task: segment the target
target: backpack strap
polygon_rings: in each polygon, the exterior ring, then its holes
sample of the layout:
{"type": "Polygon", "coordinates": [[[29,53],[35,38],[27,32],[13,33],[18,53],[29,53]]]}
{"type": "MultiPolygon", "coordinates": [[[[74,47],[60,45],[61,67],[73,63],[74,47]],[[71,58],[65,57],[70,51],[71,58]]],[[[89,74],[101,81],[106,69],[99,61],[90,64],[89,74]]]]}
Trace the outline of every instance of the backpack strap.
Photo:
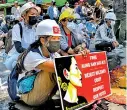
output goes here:
{"type": "Polygon", "coordinates": [[[18,72],[16,73],[20,73],[18,74],[22,73],[23,70],[25,70],[24,64],[24,60],[27,55],[30,51],[39,53],[41,55],[42,57],[42,55],[39,49],[37,48],[31,48],[31,45],[29,48],[22,53],[20,55],[18,58],[16,66],[17,64],[18,68],[18,72]]]}
{"type": "Polygon", "coordinates": [[[22,39],[23,33],[23,29],[21,23],[19,22],[18,24],[19,26],[21,39],[22,39]]]}
{"type": "Polygon", "coordinates": [[[41,52],[40,52],[39,48],[35,48],[31,49],[32,52],[36,52],[40,54],[42,56],[41,52]]]}

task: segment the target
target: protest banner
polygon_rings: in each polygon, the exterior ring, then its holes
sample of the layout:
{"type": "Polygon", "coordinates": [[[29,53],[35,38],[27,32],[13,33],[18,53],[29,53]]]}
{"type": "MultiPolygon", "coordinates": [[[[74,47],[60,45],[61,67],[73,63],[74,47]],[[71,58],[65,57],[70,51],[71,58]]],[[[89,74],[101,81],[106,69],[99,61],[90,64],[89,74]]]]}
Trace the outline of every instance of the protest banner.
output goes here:
{"type": "Polygon", "coordinates": [[[107,61],[106,53],[104,52],[97,52],[95,53],[91,53],[89,54],[85,57],[81,55],[70,56],[55,58],[55,66],[57,78],[58,85],[59,87],[61,100],[62,108],[64,110],[73,110],[82,108],[86,106],[87,106],[95,101],[103,98],[111,94],[110,79],[107,61]]]}

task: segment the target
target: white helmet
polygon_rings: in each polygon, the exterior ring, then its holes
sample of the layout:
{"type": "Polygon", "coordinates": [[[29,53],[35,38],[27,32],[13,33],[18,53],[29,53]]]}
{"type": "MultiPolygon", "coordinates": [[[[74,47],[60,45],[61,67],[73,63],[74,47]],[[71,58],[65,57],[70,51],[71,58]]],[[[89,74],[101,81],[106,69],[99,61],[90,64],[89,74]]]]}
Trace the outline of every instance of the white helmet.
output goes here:
{"type": "Polygon", "coordinates": [[[29,2],[25,4],[21,7],[21,15],[25,14],[26,12],[27,11],[31,8],[35,8],[36,10],[36,6],[31,2],[29,2]]]}
{"type": "Polygon", "coordinates": [[[105,19],[106,19],[115,20],[113,21],[117,20],[115,14],[114,13],[110,13],[110,12],[106,14],[105,19]]]}
{"type": "Polygon", "coordinates": [[[41,21],[37,26],[36,31],[36,35],[37,35],[40,36],[38,35],[51,36],[61,36],[61,33],[59,25],[56,23],[56,21],[48,19],[41,21]]]}

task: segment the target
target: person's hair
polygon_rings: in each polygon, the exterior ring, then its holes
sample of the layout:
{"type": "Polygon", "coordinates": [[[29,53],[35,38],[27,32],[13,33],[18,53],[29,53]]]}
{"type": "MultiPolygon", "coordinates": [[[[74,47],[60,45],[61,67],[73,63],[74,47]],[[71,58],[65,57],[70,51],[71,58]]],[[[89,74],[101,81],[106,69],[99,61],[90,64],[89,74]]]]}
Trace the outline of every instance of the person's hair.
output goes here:
{"type": "Polygon", "coordinates": [[[49,15],[47,14],[43,16],[43,20],[50,19],[49,15]]]}
{"type": "Polygon", "coordinates": [[[114,7],[111,5],[111,4],[107,7],[111,9],[114,7]]]}
{"type": "MultiPolygon", "coordinates": [[[[59,77],[61,78],[62,83],[67,83],[67,85],[70,81],[66,79],[64,75],[63,74],[63,70],[66,69],[69,71],[70,71],[71,59],[72,57],[71,56],[69,57],[56,58],[55,61],[57,73],[59,73],[58,76],[59,77]]],[[[63,98],[66,92],[63,91],[63,89],[60,89],[65,93],[61,95],[63,95],[63,98]]]]}
{"type": "Polygon", "coordinates": [[[90,11],[88,11],[87,16],[91,16],[92,14],[92,12],[90,11]]]}
{"type": "Polygon", "coordinates": [[[65,4],[65,5],[70,2],[66,1],[65,4]]]}
{"type": "Polygon", "coordinates": [[[56,2],[53,2],[53,6],[57,5],[56,4],[56,2]]]}
{"type": "Polygon", "coordinates": [[[42,45],[40,41],[40,37],[39,39],[35,41],[35,42],[30,45],[31,48],[37,48],[42,45]]]}

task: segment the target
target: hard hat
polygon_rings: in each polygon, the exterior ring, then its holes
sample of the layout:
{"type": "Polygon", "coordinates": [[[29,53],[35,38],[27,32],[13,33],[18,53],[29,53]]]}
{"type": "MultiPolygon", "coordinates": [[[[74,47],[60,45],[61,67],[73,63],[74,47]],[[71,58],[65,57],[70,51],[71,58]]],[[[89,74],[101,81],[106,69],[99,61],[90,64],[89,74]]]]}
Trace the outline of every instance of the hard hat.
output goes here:
{"type": "Polygon", "coordinates": [[[21,15],[25,14],[26,12],[27,11],[32,8],[35,8],[37,10],[35,5],[31,2],[29,2],[25,4],[21,7],[21,15]]]}
{"type": "Polygon", "coordinates": [[[47,36],[62,36],[61,33],[59,25],[57,24],[55,20],[46,19],[46,20],[41,21],[37,26],[36,31],[36,35],[40,36],[38,35],[42,36],[40,35],[47,36]]]}
{"type": "Polygon", "coordinates": [[[117,20],[115,14],[114,13],[110,13],[110,12],[106,14],[105,19],[116,20],[117,20]]]}
{"type": "Polygon", "coordinates": [[[96,4],[95,2],[96,6],[98,6],[102,5],[103,6],[102,2],[100,1],[102,0],[96,0],[96,4]]]}
{"type": "Polygon", "coordinates": [[[59,22],[64,19],[67,18],[75,19],[74,12],[74,10],[70,8],[69,8],[64,11],[62,13],[59,18],[59,22]]]}

